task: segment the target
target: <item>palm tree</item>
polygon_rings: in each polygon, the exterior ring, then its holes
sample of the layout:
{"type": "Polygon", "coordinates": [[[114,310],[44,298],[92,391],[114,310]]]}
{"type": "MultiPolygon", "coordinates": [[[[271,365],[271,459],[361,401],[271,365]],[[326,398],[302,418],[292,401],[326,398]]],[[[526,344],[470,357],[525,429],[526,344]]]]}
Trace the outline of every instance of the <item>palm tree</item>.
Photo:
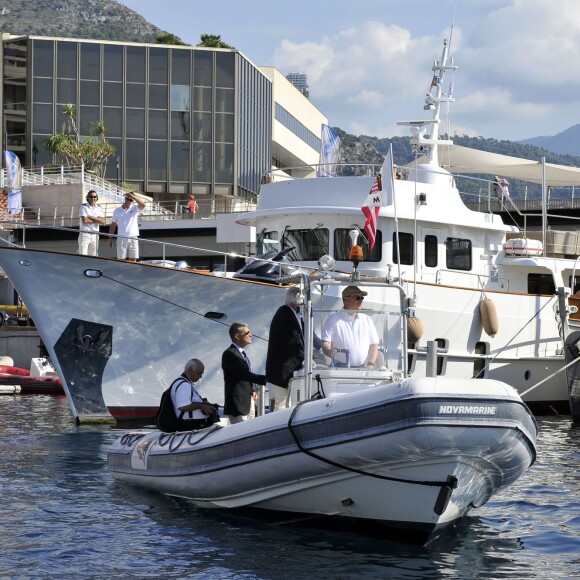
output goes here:
{"type": "Polygon", "coordinates": [[[47,150],[53,155],[59,157],[66,162],[69,167],[84,165],[87,170],[94,172],[103,177],[106,164],[108,158],[115,153],[115,149],[105,138],[106,129],[104,124],[101,120],[93,123],[88,137],[80,137],[76,122],[76,106],[72,104],[63,105],[62,115],[67,119],[62,132],[45,139],[44,144],[47,150]]]}
{"type": "Polygon", "coordinates": [[[168,32],[164,32],[156,35],[156,42],[160,44],[176,45],[185,46],[189,46],[175,35],[168,32]]]}
{"type": "Polygon", "coordinates": [[[232,49],[233,47],[227,44],[221,40],[221,35],[201,34],[200,37],[200,43],[197,44],[198,47],[217,48],[228,48],[232,49]]]}

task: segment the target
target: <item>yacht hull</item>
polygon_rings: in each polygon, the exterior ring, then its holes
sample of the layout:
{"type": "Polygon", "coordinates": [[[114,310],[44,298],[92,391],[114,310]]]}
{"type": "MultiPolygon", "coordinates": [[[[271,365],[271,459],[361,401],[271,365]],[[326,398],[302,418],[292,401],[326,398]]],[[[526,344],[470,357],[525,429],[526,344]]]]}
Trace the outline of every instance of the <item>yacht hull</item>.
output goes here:
{"type": "MultiPolygon", "coordinates": [[[[183,369],[184,362],[193,357],[202,359],[206,369],[201,388],[207,399],[223,401],[223,377],[221,367],[221,354],[229,344],[228,327],[232,322],[241,321],[248,323],[255,337],[249,351],[254,369],[264,372],[269,327],[273,314],[284,301],[285,288],[277,285],[210,275],[189,270],[170,269],[154,265],[46,251],[0,247],[0,264],[24,301],[61,379],[75,418],[80,422],[113,419],[120,423],[150,421],[156,413],[162,392],[183,369]]],[[[548,308],[530,324],[524,326],[550,297],[488,291],[495,302],[500,318],[500,331],[494,338],[486,336],[476,313],[481,295],[480,290],[429,284],[417,284],[417,312],[426,330],[422,341],[443,339],[449,346],[447,353],[439,357],[441,375],[463,379],[476,375],[476,364],[489,363],[484,376],[506,382],[522,392],[561,368],[564,357],[556,354],[560,341],[554,315],[548,308]],[[482,341],[490,346],[485,359],[475,353],[477,343],[482,341]]],[[[568,407],[566,380],[557,375],[522,397],[533,410],[557,409],[565,412],[568,407]]],[[[414,353],[411,368],[419,377],[425,372],[425,353],[414,353]]],[[[378,292],[364,303],[370,309],[383,307],[383,296],[378,292]]],[[[338,297],[330,306],[340,307],[338,297]]]]}

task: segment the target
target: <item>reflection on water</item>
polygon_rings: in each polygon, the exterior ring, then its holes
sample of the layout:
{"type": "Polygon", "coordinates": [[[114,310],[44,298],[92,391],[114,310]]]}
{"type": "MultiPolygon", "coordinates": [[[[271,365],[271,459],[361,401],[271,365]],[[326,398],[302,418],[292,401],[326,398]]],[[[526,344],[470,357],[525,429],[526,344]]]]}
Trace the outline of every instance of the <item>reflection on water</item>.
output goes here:
{"type": "Polygon", "coordinates": [[[580,430],[572,428],[568,418],[541,418],[538,461],[518,482],[424,548],[376,540],[353,534],[302,527],[283,527],[233,512],[200,510],[186,501],[142,491],[113,481],[106,468],[106,449],[119,434],[104,427],[75,427],[65,399],[40,396],[0,397],[0,481],[2,492],[0,508],[3,536],[0,554],[0,577],[22,577],[59,576],[143,578],[147,577],[296,579],[309,577],[326,578],[467,578],[522,579],[549,578],[572,578],[580,571],[580,482],[578,471],[580,448],[580,430]]]}

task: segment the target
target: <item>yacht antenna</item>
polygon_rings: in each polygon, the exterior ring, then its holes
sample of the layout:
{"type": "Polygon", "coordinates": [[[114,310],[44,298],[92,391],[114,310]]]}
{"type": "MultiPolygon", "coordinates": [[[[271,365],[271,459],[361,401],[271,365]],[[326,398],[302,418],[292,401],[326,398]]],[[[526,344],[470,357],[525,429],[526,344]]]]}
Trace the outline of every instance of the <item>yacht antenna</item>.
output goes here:
{"type": "Polygon", "coordinates": [[[457,0],[455,0],[454,5],[453,11],[452,20],[449,38],[449,50],[451,50],[452,39],[453,35],[454,26],[457,3],[457,0]]]}

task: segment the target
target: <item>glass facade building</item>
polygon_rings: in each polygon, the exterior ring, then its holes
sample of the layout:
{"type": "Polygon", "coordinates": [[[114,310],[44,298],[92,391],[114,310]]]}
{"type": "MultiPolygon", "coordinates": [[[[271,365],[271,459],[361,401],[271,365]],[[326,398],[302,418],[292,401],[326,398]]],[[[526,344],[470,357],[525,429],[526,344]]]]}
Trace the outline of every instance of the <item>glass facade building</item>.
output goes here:
{"type": "Polygon", "coordinates": [[[47,138],[65,129],[64,105],[76,106],[76,125],[81,136],[88,135],[96,122],[103,121],[107,138],[117,151],[108,161],[105,176],[108,180],[129,183],[160,201],[183,198],[188,193],[249,198],[256,197],[263,174],[270,169],[272,142],[272,83],[238,51],[163,45],[108,42],[27,36],[3,39],[2,76],[3,146],[18,154],[24,166],[48,165],[54,161],[44,145],[47,138]]]}

